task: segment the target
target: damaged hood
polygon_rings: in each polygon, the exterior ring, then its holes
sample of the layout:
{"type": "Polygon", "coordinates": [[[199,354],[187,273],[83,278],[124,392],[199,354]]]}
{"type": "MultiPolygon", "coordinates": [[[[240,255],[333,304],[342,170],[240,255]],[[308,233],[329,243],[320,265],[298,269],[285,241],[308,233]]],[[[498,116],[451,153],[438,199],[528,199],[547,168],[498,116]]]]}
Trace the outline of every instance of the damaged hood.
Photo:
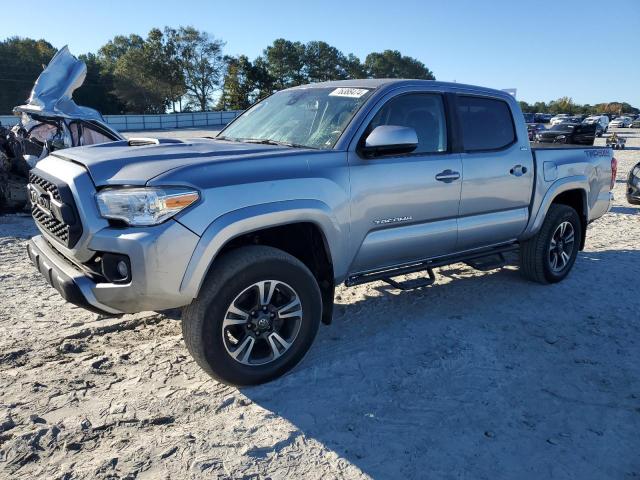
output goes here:
{"type": "Polygon", "coordinates": [[[73,56],[66,45],[57,52],[35,82],[27,103],[13,109],[17,112],[52,117],[58,117],[78,119],[104,121],[101,114],[92,108],[79,106],[73,101],[72,96],[73,92],[82,85],[86,77],[87,69],[84,63],[73,56]]]}
{"type": "Polygon", "coordinates": [[[167,172],[198,165],[206,165],[212,167],[222,164],[234,163],[250,159],[279,156],[287,156],[318,151],[307,149],[297,149],[277,146],[241,143],[202,138],[189,140],[159,139],[135,139],[99,144],[56,151],[51,155],[85,166],[96,186],[119,185],[144,185],[151,180],[167,172]]]}

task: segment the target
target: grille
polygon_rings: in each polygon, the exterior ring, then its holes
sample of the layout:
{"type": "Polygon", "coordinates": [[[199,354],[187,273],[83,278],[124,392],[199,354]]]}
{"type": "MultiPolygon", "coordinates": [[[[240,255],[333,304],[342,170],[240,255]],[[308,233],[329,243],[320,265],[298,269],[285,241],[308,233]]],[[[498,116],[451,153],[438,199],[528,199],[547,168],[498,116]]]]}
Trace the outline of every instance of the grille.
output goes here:
{"type": "Polygon", "coordinates": [[[61,222],[54,218],[49,216],[37,207],[32,205],[32,215],[36,222],[41,226],[64,244],[68,246],[69,240],[69,226],[61,222]]]}
{"type": "Polygon", "coordinates": [[[34,169],[30,172],[29,181],[30,183],[37,186],[42,190],[49,193],[54,200],[63,206],[61,211],[64,210],[66,215],[59,213],[52,215],[48,214],[36,205],[32,203],[31,213],[38,225],[65,246],[70,248],[74,246],[82,233],[82,227],[78,219],[72,194],[68,187],[56,179],[50,178],[45,174],[34,169]],[[61,218],[72,218],[74,221],[69,224],[64,222],[61,218]]]}
{"type": "Polygon", "coordinates": [[[31,171],[29,178],[29,182],[33,184],[37,185],[47,192],[51,193],[54,199],[60,201],[61,199],[59,190],[57,186],[53,183],[43,178],[32,172],[31,171]]]}

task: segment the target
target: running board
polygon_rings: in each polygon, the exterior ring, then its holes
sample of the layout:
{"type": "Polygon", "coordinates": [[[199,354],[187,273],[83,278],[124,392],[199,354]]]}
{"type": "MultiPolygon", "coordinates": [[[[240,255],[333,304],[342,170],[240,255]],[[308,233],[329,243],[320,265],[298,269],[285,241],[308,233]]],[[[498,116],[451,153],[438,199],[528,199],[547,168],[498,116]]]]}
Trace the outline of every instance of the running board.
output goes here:
{"type": "Polygon", "coordinates": [[[503,253],[497,253],[499,254],[490,255],[472,260],[468,260],[463,263],[477,270],[484,271],[488,271],[496,269],[501,268],[505,265],[506,261],[503,253]]]}
{"type": "Polygon", "coordinates": [[[424,287],[429,286],[435,283],[436,278],[432,268],[428,267],[426,270],[428,278],[423,278],[411,279],[403,281],[398,281],[394,280],[390,277],[383,278],[382,280],[394,288],[402,290],[411,290],[424,287]]]}
{"type": "Polygon", "coordinates": [[[431,269],[461,262],[478,269],[486,268],[490,270],[498,267],[499,262],[504,266],[504,253],[516,251],[520,248],[518,242],[505,245],[481,249],[476,251],[436,258],[370,272],[353,275],[347,278],[345,285],[349,287],[375,281],[385,281],[396,288],[405,289],[419,288],[430,285],[435,282],[435,275],[431,269]],[[402,282],[394,281],[393,278],[399,276],[417,272],[426,272],[429,278],[418,279],[402,282]],[[485,261],[487,257],[499,256],[499,261],[485,261]]]}

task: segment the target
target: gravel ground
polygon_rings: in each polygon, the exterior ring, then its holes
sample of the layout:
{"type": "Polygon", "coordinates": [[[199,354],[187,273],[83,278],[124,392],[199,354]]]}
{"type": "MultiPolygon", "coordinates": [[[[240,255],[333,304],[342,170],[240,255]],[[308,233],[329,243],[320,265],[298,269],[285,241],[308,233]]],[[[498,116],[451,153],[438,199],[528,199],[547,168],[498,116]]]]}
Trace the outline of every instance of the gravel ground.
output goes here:
{"type": "Polygon", "coordinates": [[[398,292],[378,283],[337,291],[334,325],[322,327],[309,356],[290,374],[265,386],[235,389],[209,379],[191,360],[182,341],[177,316],[148,313],[106,319],[64,303],[26,260],[25,242],[36,230],[29,217],[0,216],[0,478],[255,478],[356,479],[360,478],[533,479],[633,479],[640,478],[640,328],[638,276],[640,261],[640,208],[625,203],[623,183],[630,168],[640,160],[640,132],[626,130],[629,149],[615,153],[620,162],[615,203],[610,213],[591,226],[585,251],[581,253],[571,276],[558,285],[542,286],[522,280],[515,265],[483,274],[460,264],[440,269],[437,284],[419,291],[398,292]]]}

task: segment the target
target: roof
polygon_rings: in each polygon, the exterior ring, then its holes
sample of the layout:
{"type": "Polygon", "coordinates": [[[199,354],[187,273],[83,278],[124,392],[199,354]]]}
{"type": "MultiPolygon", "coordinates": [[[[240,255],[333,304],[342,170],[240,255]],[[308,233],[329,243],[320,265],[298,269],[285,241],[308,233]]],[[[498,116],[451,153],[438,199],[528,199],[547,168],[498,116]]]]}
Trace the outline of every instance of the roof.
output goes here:
{"type": "Polygon", "coordinates": [[[391,86],[408,86],[427,85],[451,89],[474,90],[492,94],[500,94],[506,96],[511,96],[506,91],[483,87],[452,82],[445,82],[433,80],[385,78],[383,79],[362,79],[340,80],[315,83],[297,86],[292,88],[325,87],[341,87],[364,88],[376,89],[391,86]]]}

